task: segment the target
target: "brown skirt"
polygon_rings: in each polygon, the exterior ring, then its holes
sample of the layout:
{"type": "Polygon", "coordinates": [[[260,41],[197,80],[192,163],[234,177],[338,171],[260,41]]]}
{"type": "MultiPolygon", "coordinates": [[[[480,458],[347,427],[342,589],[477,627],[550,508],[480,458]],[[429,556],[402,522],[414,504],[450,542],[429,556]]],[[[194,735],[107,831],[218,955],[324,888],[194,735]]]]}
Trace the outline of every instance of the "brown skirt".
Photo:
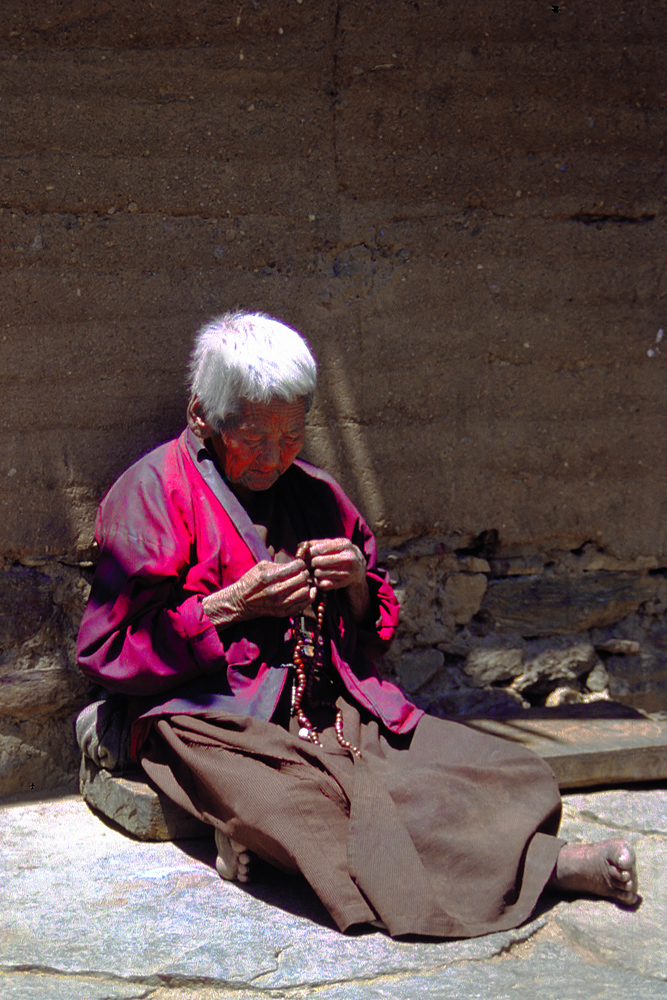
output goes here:
{"type": "Polygon", "coordinates": [[[339,747],[331,724],[321,733],[323,749],[298,737],[293,722],[291,730],[254,718],[222,714],[207,718],[181,715],[156,719],[141,752],[141,762],[148,775],[168,796],[199,818],[221,830],[270,863],[305,876],[342,931],[355,924],[381,919],[392,936],[415,934],[442,937],[470,937],[515,927],[529,918],[553,870],[562,841],[556,837],[560,816],[560,798],[553,772],[537,756],[515,744],[479,732],[469,726],[425,716],[411,735],[398,737],[351,704],[343,701],[345,737],[362,750],[361,760],[339,747]]]}

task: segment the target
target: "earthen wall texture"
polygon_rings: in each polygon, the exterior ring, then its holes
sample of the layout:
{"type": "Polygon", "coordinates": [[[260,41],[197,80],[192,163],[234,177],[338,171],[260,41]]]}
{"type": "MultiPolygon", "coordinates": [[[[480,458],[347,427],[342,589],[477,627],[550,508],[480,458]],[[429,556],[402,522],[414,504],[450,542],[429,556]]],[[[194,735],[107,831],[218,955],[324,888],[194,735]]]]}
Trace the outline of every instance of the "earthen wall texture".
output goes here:
{"type": "Polygon", "coordinates": [[[96,504],[128,463],[181,430],[186,400],[184,369],[194,330],[205,320],[229,308],[263,309],[302,329],[320,358],[321,386],[311,415],[306,455],[336,475],[375,528],[405,606],[401,635],[382,668],[432,711],[489,710],[505,704],[614,697],[654,712],[665,706],[667,528],[665,381],[667,288],[664,59],[667,5],[584,0],[576,5],[422,0],[166,0],[153,4],[118,0],[6,0],[0,13],[0,373],[3,397],[0,462],[0,795],[71,781],[76,769],[70,718],[89,693],[76,672],[72,644],[85,595],[96,504]]]}

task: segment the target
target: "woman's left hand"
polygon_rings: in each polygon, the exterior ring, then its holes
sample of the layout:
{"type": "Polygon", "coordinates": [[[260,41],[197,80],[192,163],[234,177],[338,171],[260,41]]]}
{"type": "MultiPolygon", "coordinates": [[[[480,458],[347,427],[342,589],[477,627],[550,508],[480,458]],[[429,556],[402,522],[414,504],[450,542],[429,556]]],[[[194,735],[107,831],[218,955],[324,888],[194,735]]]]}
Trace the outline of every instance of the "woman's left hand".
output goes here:
{"type": "Polygon", "coordinates": [[[346,588],[355,620],[361,620],[367,611],[370,599],[366,577],[366,560],[360,549],[346,537],[331,539],[320,539],[301,543],[297,551],[297,558],[302,558],[310,570],[314,585],[324,592],[336,589],[346,588]]]}

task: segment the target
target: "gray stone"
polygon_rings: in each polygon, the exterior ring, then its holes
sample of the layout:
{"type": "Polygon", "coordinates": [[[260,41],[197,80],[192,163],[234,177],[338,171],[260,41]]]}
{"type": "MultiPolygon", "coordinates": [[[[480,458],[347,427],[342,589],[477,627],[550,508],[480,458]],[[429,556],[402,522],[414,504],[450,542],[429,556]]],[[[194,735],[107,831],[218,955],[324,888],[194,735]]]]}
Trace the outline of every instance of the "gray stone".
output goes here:
{"type": "MultiPolygon", "coordinates": [[[[221,881],[214,872],[214,841],[151,844],[132,841],[99,822],[77,798],[0,808],[0,836],[3,846],[3,875],[0,879],[0,908],[3,918],[0,940],[0,995],[7,1000],[140,1000],[253,1000],[287,991],[303,997],[315,994],[323,1000],[399,1000],[426,995],[431,1000],[489,999],[500,1000],[604,1000],[619,997],[665,1000],[667,996],[664,947],[666,839],[662,836],[638,837],[643,903],[634,913],[594,899],[553,903],[521,929],[466,941],[393,941],[379,931],[341,936],[305,882],[259,865],[255,883],[244,888],[221,881]]],[[[596,817],[614,809],[653,822],[667,795],[632,791],[615,803],[609,792],[566,797],[566,831],[570,817],[578,817],[586,841],[610,835],[596,817]]]]}
{"type": "Polygon", "coordinates": [[[81,795],[86,803],[120,826],[124,830],[141,840],[154,841],[163,841],[204,836],[211,836],[211,828],[177,805],[163,793],[150,784],[145,774],[141,771],[115,774],[97,766],[94,762],[84,755],[82,759],[79,778],[81,795]]]}
{"type": "Polygon", "coordinates": [[[416,646],[434,646],[440,644],[446,644],[451,640],[454,634],[454,629],[450,626],[444,625],[434,618],[431,622],[427,623],[420,631],[416,633],[414,639],[416,646]]]}
{"type": "Polygon", "coordinates": [[[489,962],[457,964],[443,970],[424,972],[418,976],[380,977],[374,980],[346,982],[318,989],[318,1000],[402,1000],[417,997],[427,997],[431,1000],[528,1000],[617,1000],[624,998],[635,1000],[666,1000],[667,984],[623,970],[601,966],[557,942],[539,941],[525,954],[518,957],[511,952],[506,959],[489,962]]]}
{"type": "Polygon", "coordinates": [[[464,669],[471,678],[471,682],[477,686],[482,686],[510,680],[522,673],[523,651],[519,648],[502,648],[498,649],[476,648],[469,653],[464,669]]]}
{"type": "Polygon", "coordinates": [[[438,650],[417,650],[403,655],[397,666],[398,678],[403,688],[410,693],[416,692],[437,674],[443,667],[445,658],[443,653],[438,650]]]}
{"type": "Polygon", "coordinates": [[[620,789],[614,789],[591,794],[570,793],[563,799],[571,813],[607,827],[624,831],[635,831],[644,834],[658,834],[667,837],[667,789],[643,790],[640,796],[636,792],[620,789]]]}
{"type": "Polygon", "coordinates": [[[599,662],[593,646],[590,642],[583,640],[572,642],[559,642],[557,638],[550,641],[544,648],[542,643],[537,644],[537,649],[532,656],[529,648],[525,653],[525,660],[521,674],[512,683],[512,687],[519,692],[531,689],[535,691],[546,690],[554,686],[554,682],[575,680],[585,673],[592,670],[599,662]]]}
{"type": "Polygon", "coordinates": [[[56,975],[47,973],[23,972],[0,972],[0,994],[4,1000],[144,1000],[147,995],[145,983],[129,983],[116,980],[56,975]]]}
{"type": "Polygon", "coordinates": [[[29,795],[33,790],[58,789],[74,792],[77,787],[77,777],[80,755],[74,737],[72,716],[58,718],[33,719],[20,722],[13,720],[0,720],[0,796],[29,795]]]}
{"type": "Polygon", "coordinates": [[[569,704],[583,703],[583,695],[579,690],[566,686],[559,686],[548,695],[545,701],[545,707],[549,708],[569,704]]]}
{"type": "Polygon", "coordinates": [[[602,692],[607,688],[609,680],[607,672],[602,663],[598,661],[586,678],[586,688],[592,692],[602,692]]]}
{"type": "Polygon", "coordinates": [[[595,644],[597,649],[608,652],[612,654],[623,655],[632,655],[640,653],[641,649],[641,645],[637,641],[625,639],[612,639],[595,644]]]}
{"type": "Polygon", "coordinates": [[[135,842],[101,823],[77,797],[54,801],[0,809],[0,836],[3,846],[4,877],[0,880],[0,909],[5,916],[0,948],[0,968],[36,967],[74,973],[129,977],[181,976],[240,988],[251,983],[259,989],[275,989],[435,970],[455,961],[491,958],[535,933],[547,921],[544,915],[515,930],[466,941],[395,942],[379,931],[350,936],[340,934],[306,883],[263,866],[257,882],[245,888],[221,881],[214,870],[214,839],[172,843],[135,842]]]}
{"type": "Polygon", "coordinates": [[[481,573],[456,573],[448,576],[439,591],[439,597],[442,609],[441,617],[445,624],[467,625],[475,614],[479,611],[487,585],[487,577],[481,573]]]}
{"type": "Polygon", "coordinates": [[[621,573],[606,572],[576,575],[540,575],[510,578],[490,581],[480,609],[500,631],[516,631],[525,636],[541,636],[578,632],[616,622],[633,612],[656,593],[658,584],[656,577],[632,576],[621,573]]]}
{"type": "Polygon", "coordinates": [[[0,651],[18,645],[33,637],[53,615],[54,607],[51,591],[51,580],[48,575],[24,566],[11,566],[0,572],[0,651]]]}
{"type": "Polygon", "coordinates": [[[634,655],[613,655],[608,658],[605,665],[609,675],[609,690],[612,697],[622,702],[635,706],[646,712],[659,711],[665,707],[667,696],[667,629],[662,622],[642,643],[641,653],[634,655]]]}
{"type": "Polygon", "coordinates": [[[71,665],[63,649],[54,649],[47,646],[57,643],[57,637],[43,632],[38,638],[25,644],[20,649],[5,652],[0,670],[0,717],[20,720],[51,718],[80,706],[85,702],[90,685],[71,665]]]}

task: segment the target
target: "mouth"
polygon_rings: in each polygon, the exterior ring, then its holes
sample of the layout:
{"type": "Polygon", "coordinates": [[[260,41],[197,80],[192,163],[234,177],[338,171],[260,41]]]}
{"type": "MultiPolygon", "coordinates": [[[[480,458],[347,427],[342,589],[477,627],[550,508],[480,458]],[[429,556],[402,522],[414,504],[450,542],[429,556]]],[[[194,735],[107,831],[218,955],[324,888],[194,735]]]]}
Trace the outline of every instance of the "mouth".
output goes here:
{"type": "Polygon", "coordinates": [[[273,470],[269,471],[252,471],[246,474],[246,478],[248,481],[265,483],[269,485],[276,481],[280,474],[279,470],[273,470]]]}

